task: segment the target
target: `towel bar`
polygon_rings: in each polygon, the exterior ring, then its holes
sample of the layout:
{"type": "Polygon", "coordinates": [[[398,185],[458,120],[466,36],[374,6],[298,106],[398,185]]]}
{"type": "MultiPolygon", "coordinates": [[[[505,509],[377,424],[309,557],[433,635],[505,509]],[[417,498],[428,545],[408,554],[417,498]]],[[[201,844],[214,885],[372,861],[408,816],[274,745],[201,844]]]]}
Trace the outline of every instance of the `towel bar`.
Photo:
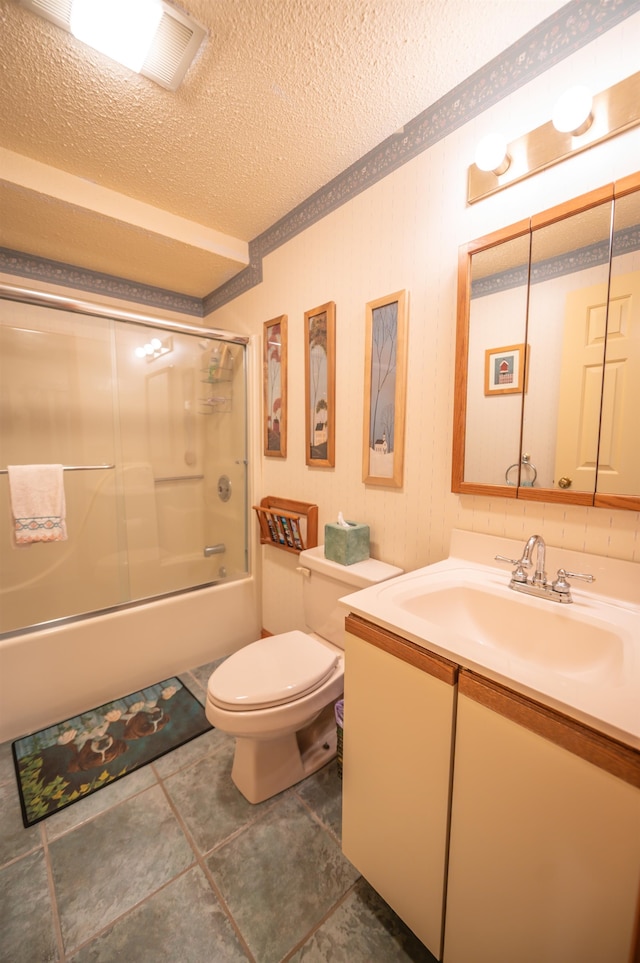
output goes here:
{"type": "MultiPolygon", "coordinates": [[[[83,466],[63,466],[63,471],[73,471],[96,470],[115,469],[115,464],[101,464],[103,465],[83,466]]],[[[8,469],[0,469],[0,474],[8,474],[8,469]]]]}

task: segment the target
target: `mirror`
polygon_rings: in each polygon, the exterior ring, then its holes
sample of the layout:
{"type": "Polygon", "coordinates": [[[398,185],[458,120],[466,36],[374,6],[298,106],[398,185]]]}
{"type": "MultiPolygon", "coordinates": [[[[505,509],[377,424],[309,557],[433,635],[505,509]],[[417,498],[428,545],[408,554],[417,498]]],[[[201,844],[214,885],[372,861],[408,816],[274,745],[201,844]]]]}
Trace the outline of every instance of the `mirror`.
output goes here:
{"type": "MultiPolygon", "coordinates": [[[[603,391],[595,505],[640,509],[640,447],[638,443],[638,416],[640,412],[640,190],[636,184],[635,189],[622,193],[627,185],[622,184],[615,200],[613,239],[607,324],[606,357],[603,391]]],[[[635,181],[627,178],[629,188],[635,181]]]]}
{"type": "Polygon", "coordinates": [[[640,175],[636,175],[464,246],[460,251],[452,483],[453,492],[503,495],[531,500],[640,509],[640,446],[633,443],[634,417],[640,407],[640,175]]]}

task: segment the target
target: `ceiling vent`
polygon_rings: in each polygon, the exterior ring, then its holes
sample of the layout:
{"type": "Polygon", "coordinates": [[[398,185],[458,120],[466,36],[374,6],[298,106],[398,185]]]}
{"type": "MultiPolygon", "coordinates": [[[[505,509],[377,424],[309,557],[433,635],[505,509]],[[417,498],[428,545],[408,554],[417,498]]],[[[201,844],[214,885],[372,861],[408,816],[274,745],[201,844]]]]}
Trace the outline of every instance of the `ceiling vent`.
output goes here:
{"type": "MultiPolygon", "coordinates": [[[[202,27],[183,13],[167,3],[162,2],[162,16],[148,54],[139,72],[163,87],[173,91],[177,90],[197,52],[206,32],[202,27]]],[[[72,0],[19,0],[22,6],[70,32],[72,0]]]]}

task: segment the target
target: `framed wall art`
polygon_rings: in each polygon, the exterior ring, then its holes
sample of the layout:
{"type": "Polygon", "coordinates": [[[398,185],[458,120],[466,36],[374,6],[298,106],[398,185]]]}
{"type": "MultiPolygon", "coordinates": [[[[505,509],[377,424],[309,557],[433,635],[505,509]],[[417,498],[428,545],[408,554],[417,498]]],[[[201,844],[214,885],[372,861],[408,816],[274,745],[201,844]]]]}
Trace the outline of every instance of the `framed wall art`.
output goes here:
{"type": "Polygon", "coordinates": [[[263,395],[264,401],[263,418],[264,455],[285,458],[287,453],[287,316],[283,315],[263,323],[263,395]]]}
{"type": "Polygon", "coordinates": [[[484,392],[486,396],[511,393],[523,393],[524,374],[525,344],[518,344],[492,349],[486,349],[485,354],[485,387],[484,392]]]}
{"type": "Polygon", "coordinates": [[[407,345],[406,291],[401,291],[368,303],[366,309],[365,371],[363,450],[363,480],[365,484],[402,488],[403,480],[406,389],[407,345]]]}
{"type": "Polygon", "coordinates": [[[304,319],[305,375],[305,423],[306,465],[318,467],[333,467],[335,463],[335,302],[329,302],[305,313],[304,319]]]}

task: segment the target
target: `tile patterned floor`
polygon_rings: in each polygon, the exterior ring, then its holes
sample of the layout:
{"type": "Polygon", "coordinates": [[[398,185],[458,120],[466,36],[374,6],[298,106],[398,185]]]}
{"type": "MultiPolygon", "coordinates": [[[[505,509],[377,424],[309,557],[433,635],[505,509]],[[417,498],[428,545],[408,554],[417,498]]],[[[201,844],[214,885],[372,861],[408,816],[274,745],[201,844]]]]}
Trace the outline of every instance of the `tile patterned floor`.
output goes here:
{"type": "MultiPolygon", "coordinates": [[[[344,858],[340,848],[341,788],[335,761],[299,785],[257,806],[251,806],[230,782],[233,740],[215,729],[140,770],[29,829],[23,828],[9,742],[0,746],[0,963],[110,963],[150,959],[180,963],[279,963],[285,961],[312,963],[434,963],[434,958],[344,858]]],[[[182,679],[202,701],[212,664],[185,674],[182,679]]]]}

